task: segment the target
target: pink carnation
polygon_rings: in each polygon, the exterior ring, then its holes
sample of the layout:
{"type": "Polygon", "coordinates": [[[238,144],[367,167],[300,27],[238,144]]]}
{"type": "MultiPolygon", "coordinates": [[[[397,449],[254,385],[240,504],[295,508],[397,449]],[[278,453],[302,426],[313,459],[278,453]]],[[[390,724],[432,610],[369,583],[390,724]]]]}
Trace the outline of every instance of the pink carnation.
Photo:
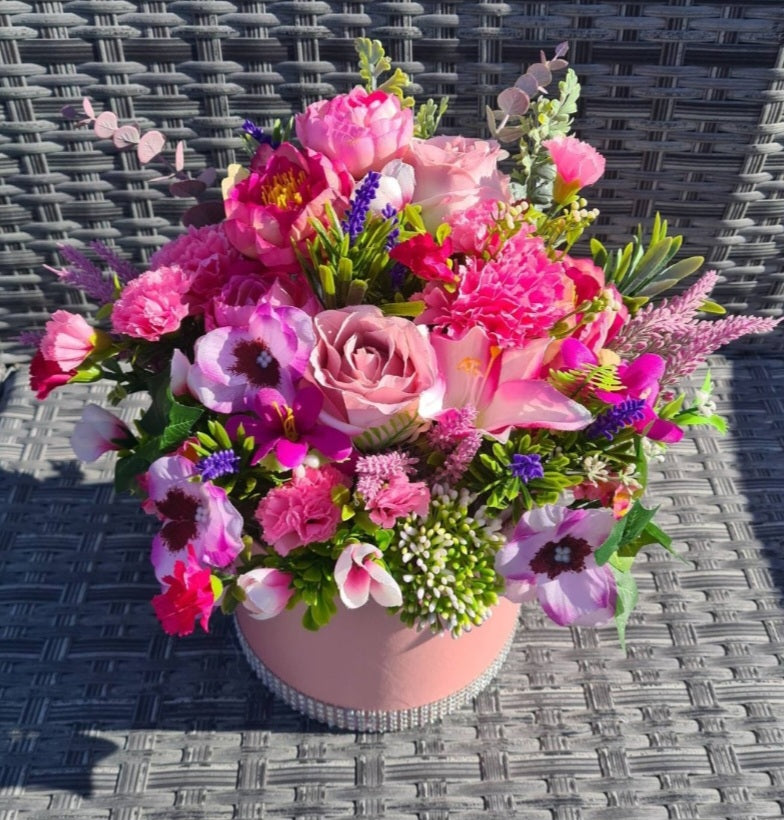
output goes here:
{"type": "Polygon", "coordinates": [[[427,308],[417,319],[417,323],[430,325],[453,338],[459,338],[473,327],[482,327],[494,343],[503,348],[522,347],[527,340],[545,337],[556,322],[573,309],[574,288],[561,263],[552,261],[547,255],[543,241],[520,233],[507,242],[499,256],[487,262],[477,259],[470,259],[462,274],[457,290],[451,294],[435,283],[429,283],[423,295],[427,308]]]}
{"type": "Polygon", "coordinates": [[[372,521],[383,528],[390,529],[394,527],[398,518],[414,513],[420,516],[426,516],[429,508],[430,500],[430,491],[423,482],[410,482],[405,475],[396,475],[374,495],[372,502],[367,505],[369,516],[372,521]]]}
{"type": "Polygon", "coordinates": [[[231,276],[247,276],[261,270],[259,263],[242,255],[229,241],[222,223],[209,225],[198,228],[190,227],[188,232],[162,247],[150,259],[150,269],[165,267],[178,267],[186,274],[189,283],[187,298],[191,313],[197,315],[204,312],[231,276]]]}
{"type": "Polygon", "coordinates": [[[77,368],[92,352],[96,344],[96,332],[83,317],[64,310],[56,310],[46,325],[45,334],[40,345],[40,352],[46,360],[56,363],[61,370],[66,371],[77,368]]]}
{"type": "Polygon", "coordinates": [[[334,467],[326,466],[319,469],[305,468],[304,473],[297,475],[289,482],[273,489],[261,500],[256,511],[256,518],[261,526],[264,540],[273,546],[278,553],[284,556],[297,547],[316,542],[327,542],[335,533],[341,518],[341,511],[332,498],[332,489],[344,482],[342,474],[334,467]]]}
{"type": "Polygon", "coordinates": [[[163,266],[153,270],[148,270],[127,284],[113,308],[111,319],[113,328],[116,332],[153,342],[159,340],[163,335],[176,331],[189,312],[186,297],[189,286],[188,278],[181,268],[174,266],[163,266]]]}

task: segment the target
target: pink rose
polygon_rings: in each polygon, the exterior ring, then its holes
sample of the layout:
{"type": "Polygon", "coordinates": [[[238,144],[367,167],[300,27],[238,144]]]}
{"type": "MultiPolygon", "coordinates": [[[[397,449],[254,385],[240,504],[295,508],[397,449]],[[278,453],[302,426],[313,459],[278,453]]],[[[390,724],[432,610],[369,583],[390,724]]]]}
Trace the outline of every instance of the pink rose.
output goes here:
{"type": "Polygon", "coordinates": [[[237,579],[237,584],[244,592],[246,596],[242,603],[244,607],[252,617],[258,620],[264,620],[274,617],[284,610],[294,591],[291,587],[292,575],[274,568],[261,567],[240,575],[237,579]]]}
{"type": "Polygon", "coordinates": [[[425,332],[406,319],[386,316],[375,306],[363,305],[339,310],[323,311],[313,319],[316,341],[310,360],[310,370],[307,376],[320,387],[325,396],[324,413],[327,422],[352,436],[390,421],[391,417],[400,412],[416,412],[422,392],[434,385],[437,375],[435,355],[425,332]]]}
{"type": "Polygon", "coordinates": [[[413,140],[411,147],[405,158],[405,162],[413,166],[415,174],[415,188],[412,202],[421,206],[423,219],[428,230],[434,232],[441,223],[450,221],[452,215],[468,209],[485,200],[510,202],[509,178],[497,169],[497,163],[508,156],[508,152],[500,148],[497,142],[453,136],[439,136],[424,140],[413,140]]]}
{"type": "Polygon", "coordinates": [[[264,540],[280,554],[284,556],[298,547],[312,543],[329,541],[335,533],[341,518],[341,511],[332,498],[332,489],[344,482],[342,474],[335,467],[325,466],[320,469],[306,468],[303,474],[294,476],[292,480],[273,489],[261,500],[256,511],[256,518],[261,526],[264,540]]]}
{"type": "Polygon", "coordinates": [[[296,269],[297,262],[291,241],[303,247],[305,241],[314,234],[310,219],[324,220],[326,202],[331,202],[339,216],[344,212],[354,187],[353,179],[343,165],[307,148],[301,151],[289,143],[282,143],[263,168],[249,172],[239,166],[231,166],[223,187],[225,214],[224,230],[230,241],[242,254],[259,259],[266,267],[283,267],[296,269]]]}
{"type": "Polygon", "coordinates": [[[593,184],[603,175],[605,168],[605,158],[590,145],[572,136],[561,136],[542,142],[543,146],[548,150],[556,169],[556,179],[553,190],[553,196],[556,202],[563,203],[583,187],[593,184]]]}
{"type": "Polygon", "coordinates": [[[357,86],[348,93],[313,103],[295,119],[296,134],[303,146],[318,152],[345,165],[356,180],[372,170],[379,171],[389,161],[403,155],[413,135],[413,114],[410,108],[402,108],[399,97],[381,90],[368,93],[364,88],[357,86]]]}
{"type": "Polygon", "coordinates": [[[113,331],[153,342],[157,341],[164,335],[178,330],[182,321],[190,313],[186,298],[189,287],[188,276],[178,267],[168,267],[164,266],[154,270],[148,270],[126,285],[112,310],[111,319],[113,331]]]}

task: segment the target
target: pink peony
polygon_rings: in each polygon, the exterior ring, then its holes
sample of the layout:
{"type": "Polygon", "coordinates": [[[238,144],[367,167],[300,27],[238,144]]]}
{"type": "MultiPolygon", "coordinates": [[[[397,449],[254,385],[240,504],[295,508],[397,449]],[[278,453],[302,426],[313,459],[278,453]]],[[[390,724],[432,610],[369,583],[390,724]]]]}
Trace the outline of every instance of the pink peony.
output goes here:
{"type": "Polygon", "coordinates": [[[301,151],[289,143],[283,143],[273,154],[263,169],[248,172],[239,165],[230,166],[228,176],[224,181],[223,190],[226,219],[223,225],[229,240],[244,255],[257,258],[268,268],[296,269],[297,261],[292,242],[304,249],[304,241],[314,235],[311,219],[321,220],[325,219],[325,206],[329,201],[340,216],[344,211],[354,187],[353,179],[346,169],[323,155],[308,149],[301,151]]]}
{"type": "Polygon", "coordinates": [[[594,552],[607,538],[615,523],[612,513],[605,509],[590,509],[572,510],[562,506],[547,506],[534,509],[524,514],[511,534],[507,543],[496,555],[496,571],[506,579],[505,596],[514,601],[525,601],[537,598],[546,614],[559,625],[597,626],[605,624],[614,617],[617,595],[615,579],[610,565],[596,566],[594,552]]]}
{"type": "Polygon", "coordinates": [[[351,610],[363,606],[371,596],[379,605],[387,607],[399,607],[403,604],[402,593],[398,584],[381,562],[384,553],[373,545],[365,543],[350,543],[341,553],[335,565],[334,575],[342,603],[351,610]]]}
{"type": "Polygon", "coordinates": [[[414,167],[415,181],[413,203],[421,206],[423,220],[429,232],[433,233],[441,223],[450,222],[453,215],[466,210],[485,200],[508,203],[510,199],[509,178],[497,169],[497,163],[509,155],[496,142],[453,136],[438,136],[426,140],[414,139],[404,161],[414,167]]]}
{"type": "Polygon", "coordinates": [[[85,462],[92,462],[106,452],[120,450],[125,446],[129,446],[133,440],[131,432],[121,419],[97,405],[91,403],[84,407],[80,420],[74,427],[70,440],[71,446],[78,459],[85,462]]]}
{"type": "Polygon", "coordinates": [[[189,282],[186,298],[191,314],[199,315],[205,312],[230,277],[237,276],[247,277],[261,270],[258,261],[245,257],[229,242],[222,224],[212,224],[198,228],[190,227],[187,233],[166,244],[151,257],[149,265],[150,269],[162,267],[177,267],[185,273],[189,282]]]}
{"type": "Polygon", "coordinates": [[[409,108],[402,108],[400,98],[381,90],[370,92],[357,85],[349,93],[313,103],[304,112],[295,118],[296,134],[302,145],[346,166],[355,179],[360,179],[369,171],[380,171],[387,162],[404,155],[413,135],[413,111],[409,108]]]}
{"type": "Polygon", "coordinates": [[[274,617],[284,610],[294,591],[291,585],[292,575],[274,568],[259,567],[237,577],[237,585],[244,591],[246,598],[241,602],[243,606],[254,619],[265,620],[274,617]]]}
{"type": "Polygon", "coordinates": [[[245,327],[218,327],[197,340],[194,351],[194,362],[189,371],[187,381],[190,392],[205,406],[219,413],[242,412],[252,400],[256,392],[264,388],[273,388],[289,399],[293,396],[294,385],[304,372],[313,346],[312,320],[309,316],[296,308],[288,307],[275,308],[264,302],[251,314],[245,327]]]}
{"type": "Polygon", "coordinates": [[[113,307],[111,317],[112,326],[115,332],[153,342],[158,341],[164,335],[178,330],[182,321],[189,313],[186,297],[189,286],[188,277],[180,268],[163,266],[156,269],[146,271],[126,285],[113,307]]]}
{"type": "Polygon", "coordinates": [[[285,306],[297,307],[312,317],[320,309],[320,305],[310,286],[302,274],[296,274],[268,272],[264,275],[251,275],[239,274],[230,277],[213,297],[205,312],[205,329],[210,330],[224,326],[239,327],[246,326],[257,306],[265,301],[274,307],[285,306]]]}
{"type": "Polygon", "coordinates": [[[82,316],[63,310],[56,310],[46,324],[44,336],[40,344],[40,351],[44,359],[55,364],[62,372],[77,369],[98,346],[104,346],[108,341],[104,335],[91,327],[82,316]]]}
{"type": "Polygon", "coordinates": [[[417,319],[417,324],[426,324],[456,339],[475,327],[481,327],[498,347],[505,348],[523,347],[529,340],[546,337],[553,325],[574,308],[574,288],[561,263],[550,259],[540,238],[519,233],[506,243],[498,256],[486,262],[475,258],[470,259],[464,268],[456,291],[448,292],[439,286],[429,285],[423,295],[427,308],[417,319]]]}
{"type": "Polygon", "coordinates": [[[376,493],[367,505],[367,510],[372,521],[381,527],[388,529],[393,528],[398,518],[414,513],[420,516],[426,516],[430,505],[430,491],[423,482],[410,482],[405,475],[396,475],[376,493]]]}
{"type": "Polygon", "coordinates": [[[180,560],[176,561],[171,574],[166,576],[161,580],[167,585],[163,592],[152,599],[152,606],[165,632],[170,635],[186,636],[192,633],[198,619],[204,631],[208,632],[208,621],[215,603],[215,594],[210,571],[200,565],[192,547],[188,551],[186,561],[180,560]]]}
{"type": "Polygon", "coordinates": [[[541,143],[549,152],[556,169],[556,180],[554,184],[553,195],[556,202],[563,203],[583,187],[593,184],[603,175],[605,168],[605,159],[597,150],[590,145],[572,136],[560,136],[541,143]]]}
{"type": "Polygon", "coordinates": [[[368,429],[385,424],[399,412],[416,413],[421,392],[434,385],[436,378],[435,356],[426,334],[406,319],[386,316],[375,306],[363,305],[336,310],[327,310],[317,315],[313,321],[316,339],[307,377],[320,387],[325,397],[324,421],[351,435],[357,435],[368,429]]]}
{"type": "Polygon", "coordinates": [[[307,468],[300,474],[294,476],[291,481],[272,489],[259,503],[255,516],[261,526],[264,539],[280,554],[284,556],[298,547],[312,543],[329,541],[335,533],[341,518],[341,508],[333,501],[332,490],[346,481],[335,467],[326,466],[319,469],[307,468]]]}

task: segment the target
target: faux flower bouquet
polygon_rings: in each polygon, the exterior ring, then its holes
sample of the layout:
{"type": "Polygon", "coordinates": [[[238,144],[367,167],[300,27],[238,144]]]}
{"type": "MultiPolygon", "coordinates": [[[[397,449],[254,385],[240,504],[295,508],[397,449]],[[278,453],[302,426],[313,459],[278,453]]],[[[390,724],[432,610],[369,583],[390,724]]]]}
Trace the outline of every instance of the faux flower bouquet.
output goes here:
{"type": "MultiPolygon", "coordinates": [[[[537,601],[557,624],[598,625],[615,618],[621,637],[637,593],[630,567],[642,546],[671,543],[642,502],[647,464],[694,423],[723,427],[709,399],[710,379],[689,398],[676,385],[720,345],[749,332],[768,331],[777,321],[757,318],[700,319],[700,312],[722,312],[708,297],[717,275],[709,271],[685,292],[664,300],[659,294],[698,268],[703,259],[672,261],[681,244],[657,217],[649,241],[640,232],[623,251],[611,254],[593,239],[589,259],[570,249],[596,216],[579,193],[604,173],[604,158],[568,133],[580,86],[570,69],[548,98],[553,72],[566,70],[565,47],[530,68],[487,114],[493,140],[433,135],[447,106],[429,101],[415,112],[402,71],[393,72],[378,42],[357,42],[363,87],[311,105],[287,126],[278,123],[270,133],[246,121],[247,164],[229,167],[216,222],[214,201],[190,213],[188,232],[157,250],[142,273],[99,243],[92,246],[103,267],[72,247],[62,248],[66,266],[55,273],[100,304],[96,324],[59,309],[47,324],[30,372],[39,399],[66,382],[112,381],[111,403],[142,390],[152,400],[133,430],[100,406],[87,405],[71,439],[77,455],[86,461],[117,450],[116,485],[141,495],[143,509],[161,522],[152,544],[152,563],[163,590],[152,602],[166,632],[187,635],[198,621],[206,631],[212,610],[242,607],[261,620],[303,603],[305,628],[318,629],[338,607],[386,606],[406,624],[459,635],[490,616],[499,596],[537,601]]],[[[120,148],[135,146],[142,162],[161,156],[163,135],[120,124],[109,111],[97,116],[86,100],[83,121],[120,148]]],[[[182,146],[177,146],[171,172],[173,193],[197,194],[210,183],[184,174],[182,146]]]]}

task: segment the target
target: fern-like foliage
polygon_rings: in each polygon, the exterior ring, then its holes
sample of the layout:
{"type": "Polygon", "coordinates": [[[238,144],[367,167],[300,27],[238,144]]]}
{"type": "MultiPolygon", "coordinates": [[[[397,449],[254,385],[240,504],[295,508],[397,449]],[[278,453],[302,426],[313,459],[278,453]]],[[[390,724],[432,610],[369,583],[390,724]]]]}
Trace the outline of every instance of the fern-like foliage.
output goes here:
{"type": "Polygon", "coordinates": [[[593,394],[597,391],[616,392],[623,390],[624,386],[618,378],[617,366],[613,364],[591,365],[587,363],[578,368],[563,370],[552,371],[549,376],[549,380],[552,385],[565,394],[574,397],[587,394],[593,394]]]}

